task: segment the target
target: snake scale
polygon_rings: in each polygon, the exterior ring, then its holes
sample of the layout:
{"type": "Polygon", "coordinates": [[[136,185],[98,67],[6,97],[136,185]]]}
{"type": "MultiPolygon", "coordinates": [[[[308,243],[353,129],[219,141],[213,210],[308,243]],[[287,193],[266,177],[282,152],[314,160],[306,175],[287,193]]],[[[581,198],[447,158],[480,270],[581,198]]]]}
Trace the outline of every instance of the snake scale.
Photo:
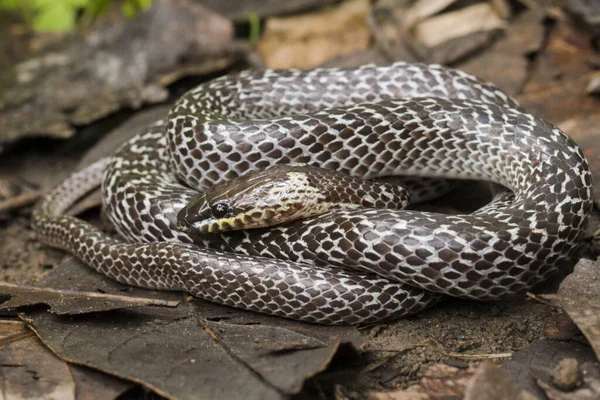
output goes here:
{"type": "Polygon", "coordinates": [[[434,65],[397,63],[387,66],[368,65],[355,69],[265,70],[225,76],[198,86],[179,99],[166,119],[160,120],[122,146],[113,157],[104,159],[75,174],[52,191],[34,210],[33,225],[42,243],[68,250],[100,273],[124,283],[147,288],[183,291],[213,302],[294,319],[325,324],[360,324],[384,321],[420,311],[437,300],[441,294],[480,300],[497,299],[525,291],[569,263],[586,227],[592,208],[592,185],[589,167],[578,145],[557,128],[523,111],[518,104],[495,86],[463,72],[434,65]],[[203,235],[177,228],[177,214],[198,193],[219,183],[279,163],[304,163],[367,178],[400,175],[447,179],[474,179],[495,182],[512,190],[471,215],[451,215],[405,210],[341,210],[268,228],[203,235]],[[82,220],[63,214],[76,198],[102,182],[105,212],[125,241],[110,237],[82,220]]]}

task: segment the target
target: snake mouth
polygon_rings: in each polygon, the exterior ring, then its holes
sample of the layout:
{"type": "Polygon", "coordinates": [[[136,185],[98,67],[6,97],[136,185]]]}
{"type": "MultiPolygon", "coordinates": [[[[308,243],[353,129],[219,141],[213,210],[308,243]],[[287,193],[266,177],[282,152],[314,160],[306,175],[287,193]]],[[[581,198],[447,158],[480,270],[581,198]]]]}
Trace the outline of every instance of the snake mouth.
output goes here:
{"type": "Polygon", "coordinates": [[[204,195],[198,195],[192,199],[189,203],[178,212],[177,217],[177,228],[182,231],[187,232],[193,231],[196,232],[201,232],[205,231],[204,227],[209,220],[214,220],[213,216],[204,195]]]}
{"type": "Polygon", "coordinates": [[[234,216],[229,210],[225,203],[221,202],[211,205],[206,199],[206,194],[200,194],[192,199],[189,203],[178,212],[177,219],[177,227],[180,231],[198,233],[213,233],[244,229],[243,218],[234,216]],[[222,208],[225,204],[225,209],[222,208]]]}

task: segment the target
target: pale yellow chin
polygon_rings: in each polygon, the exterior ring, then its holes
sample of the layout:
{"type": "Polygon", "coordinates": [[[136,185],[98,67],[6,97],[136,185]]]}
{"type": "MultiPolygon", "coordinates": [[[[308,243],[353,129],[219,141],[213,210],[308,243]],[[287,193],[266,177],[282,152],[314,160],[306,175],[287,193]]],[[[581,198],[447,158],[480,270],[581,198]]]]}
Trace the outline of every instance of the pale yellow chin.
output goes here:
{"type": "Polygon", "coordinates": [[[262,228],[274,226],[284,223],[312,217],[323,214],[329,210],[331,203],[327,203],[319,207],[296,209],[292,211],[288,210],[285,213],[280,210],[276,213],[269,209],[265,210],[254,210],[248,213],[238,214],[232,217],[218,219],[203,220],[198,222],[194,225],[194,229],[198,232],[203,233],[215,233],[233,231],[238,230],[262,228]]]}
{"type": "Polygon", "coordinates": [[[237,216],[226,218],[206,220],[203,221],[194,226],[197,231],[204,233],[214,233],[256,228],[260,228],[265,226],[264,224],[260,224],[245,215],[237,215],[237,216]]]}
{"type": "Polygon", "coordinates": [[[194,224],[194,228],[197,232],[204,233],[214,233],[245,229],[247,228],[241,222],[238,217],[233,217],[229,218],[224,218],[217,220],[216,219],[204,220],[194,224]]]}

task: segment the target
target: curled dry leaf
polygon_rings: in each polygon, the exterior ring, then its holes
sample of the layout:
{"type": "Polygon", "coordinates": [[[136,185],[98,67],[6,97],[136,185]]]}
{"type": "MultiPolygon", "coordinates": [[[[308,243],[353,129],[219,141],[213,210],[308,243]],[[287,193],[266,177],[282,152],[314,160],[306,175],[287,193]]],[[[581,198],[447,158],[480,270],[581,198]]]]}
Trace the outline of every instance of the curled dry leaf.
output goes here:
{"type": "Polygon", "coordinates": [[[556,295],[548,295],[540,296],[546,299],[554,301],[562,307],[586,337],[600,359],[600,261],[593,261],[585,259],[581,259],[575,267],[573,272],[564,279],[556,295]]]}
{"type": "Polygon", "coordinates": [[[264,35],[258,45],[258,49],[265,61],[267,67],[274,68],[309,68],[319,66],[327,60],[337,56],[367,49],[369,47],[370,33],[367,24],[367,15],[369,8],[369,0],[351,0],[330,8],[311,13],[284,18],[273,18],[268,20],[265,27],[264,35]]]}
{"type": "Polygon", "coordinates": [[[369,20],[376,44],[391,60],[410,61],[418,61],[430,63],[454,64],[489,46],[497,40],[506,24],[498,10],[503,8],[491,3],[479,3],[450,12],[443,12],[452,5],[459,6],[463,3],[450,0],[435,0],[431,1],[418,1],[413,4],[409,2],[379,2],[373,6],[369,20]]]}
{"type": "Polygon", "coordinates": [[[414,39],[428,47],[434,47],[446,41],[471,34],[477,32],[491,31],[505,28],[506,24],[504,20],[500,18],[492,6],[487,3],[480,3],[456,11],[442,14],[423,21],[415,25],[413,29],[414,35],[414,39]]]}
{"type": "Polygon", "coordinates": [[[410,29],[414,27],[419,23],[439,13],[457,1],[458,0],[418,0],[407,10],[403,22],[404,26],[410,29]]]}

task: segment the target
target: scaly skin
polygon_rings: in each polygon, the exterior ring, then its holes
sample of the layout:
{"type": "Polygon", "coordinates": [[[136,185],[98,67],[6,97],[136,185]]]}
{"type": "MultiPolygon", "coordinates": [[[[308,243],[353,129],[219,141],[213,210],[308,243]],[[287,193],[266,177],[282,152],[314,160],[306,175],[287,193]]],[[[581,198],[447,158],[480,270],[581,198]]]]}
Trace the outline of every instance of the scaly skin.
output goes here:
{"type": "MultiPolygon", "coordinates": [[[[122,235],[134,244],[107,241],[100,233],[40,206],[33,222],[42,241],[67,249],[104,274],[133,285],[185,291],[216,302],[301,320],[331,324],[351,324],[381,321],[419,311],[436,299],[432,292],[474,299],[498,299],[524,291],[547,278],[570,260],[588,222],[592,206],[591,172],[579,147],[560,130],[520,110],[515,102],[492,85],[464,73],[435,66],[398,63],[387,67],[367,66],[353,70],[267,71],[223,77],[192,90],[177,102],[166,121],[160,121],[122,147],[112,159],[102,184],[106,213],[122,235]],[[202,236],[177,229],[177,214],[197,194],[179,181],[204,191],[219,183],[279,163],[306,163],[366,178],[399,174],[435,178],[483,179],[503,185],[515,192],[470,215],[445,215],[404,210],[346,210],[270,228],[202,236]]],[[[45,204],[58,200],[50,195],[45,204]]]]}

